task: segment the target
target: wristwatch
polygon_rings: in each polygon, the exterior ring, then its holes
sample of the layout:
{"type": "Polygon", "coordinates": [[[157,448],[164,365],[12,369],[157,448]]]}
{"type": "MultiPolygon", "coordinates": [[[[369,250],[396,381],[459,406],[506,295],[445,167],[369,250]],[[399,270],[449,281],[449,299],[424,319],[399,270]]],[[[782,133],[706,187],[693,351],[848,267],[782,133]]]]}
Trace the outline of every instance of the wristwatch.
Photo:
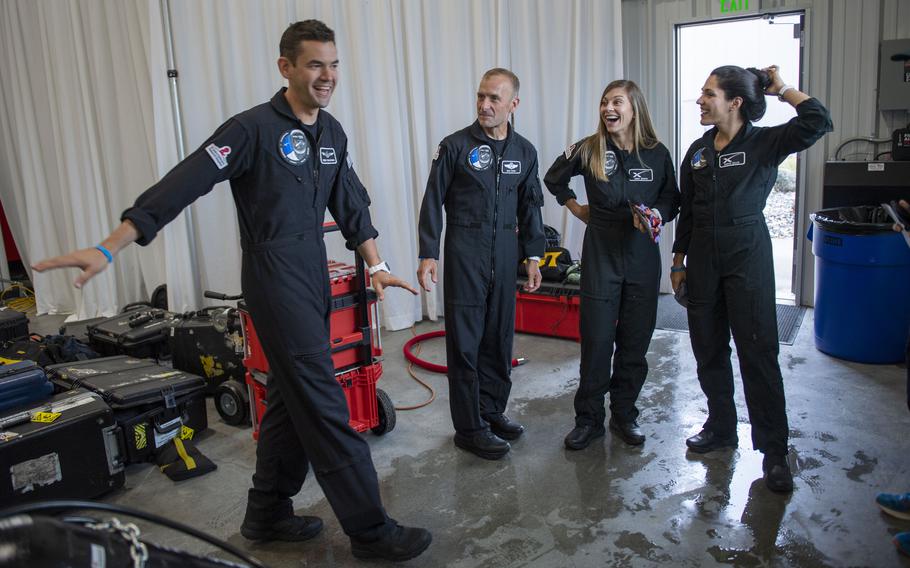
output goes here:
{"type": "Polygon", "coordinates": [[[391,273],[390,269],[386,261],[382,261],[375,265],[368,267],[368,272],[370,276],[374,275],[378,272],[385,271],[383,272],[391,273]]]}
{"type": "Polygon", "coordinates": [[[778,99],[783,102],[785,102],[784,94],[788,91],[791,90],[795,89],[795,87],[791,85],[786,85],[785,83],[780,89],[777,95],[778,99]]]}

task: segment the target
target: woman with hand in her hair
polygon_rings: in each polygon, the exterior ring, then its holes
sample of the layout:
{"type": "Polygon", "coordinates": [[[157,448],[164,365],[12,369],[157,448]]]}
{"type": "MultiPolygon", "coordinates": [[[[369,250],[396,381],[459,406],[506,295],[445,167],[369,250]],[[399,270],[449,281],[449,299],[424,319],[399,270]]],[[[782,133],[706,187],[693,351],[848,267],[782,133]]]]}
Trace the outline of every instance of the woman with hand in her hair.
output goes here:
{"type": "Polygon", "coordinates": [[[783,82],[775,65],[762,70],[725,65],[711,72],[697,101],[701,111],[701,125],[714,126],[691,145],[681,164],[680,183],[682,201],[670,278],[675,291],[685,282],[687,288],[690,337],[697,364],[698,379],[708,402],[708,416],[701,431],[685,441],[691,451],[702,453],[738,445],[730,339],[731,330],[737,348],[746,402],[752,428],[753,447],[764,454],[763,471],[766,485],[773,491],[791,492],[794,483],[787,459],[789,434],[782,377],[780,369],[772,246],[762,209],[777,177],[777,168],[789,154],[807,149],[833,128],[828,110],[818,101],[783,82]],[[765,115],[765,95],[773,95],[796,108],[797,116],[784,124],[772,127],[756,127],[751,124],[765,115]]]}

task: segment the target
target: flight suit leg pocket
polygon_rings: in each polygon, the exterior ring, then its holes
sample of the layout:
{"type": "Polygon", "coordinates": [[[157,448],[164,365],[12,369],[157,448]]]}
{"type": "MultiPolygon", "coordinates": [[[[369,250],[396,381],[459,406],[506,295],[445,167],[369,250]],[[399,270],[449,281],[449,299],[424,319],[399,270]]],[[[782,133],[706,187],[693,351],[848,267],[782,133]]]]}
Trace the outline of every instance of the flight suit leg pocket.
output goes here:
{"type": "Polygon", "coordinates": [[[484,245],[484,233],[481,223],[468,218],[454,218],[450,217],[447,221],[445,245],[445,261],[444,272],[445,302],[452,305],[475,306],[484,306],[491,269],[489,249],[484,245]]]}

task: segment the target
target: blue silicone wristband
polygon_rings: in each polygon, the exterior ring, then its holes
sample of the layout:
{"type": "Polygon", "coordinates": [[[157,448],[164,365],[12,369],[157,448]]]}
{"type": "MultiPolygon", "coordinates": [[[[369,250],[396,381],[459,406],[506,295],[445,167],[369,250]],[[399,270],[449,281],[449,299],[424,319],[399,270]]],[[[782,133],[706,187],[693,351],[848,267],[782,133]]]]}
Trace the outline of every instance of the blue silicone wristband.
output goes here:
{"type": "Polygon", "coordinates": [[[675,273],[682,272],[686,271],[686,267],[684,266],[675,267],[671,266],[671,273],[675,273]]]}
{"type": "Polygon", "coordinates": [[[102,253],[106,258],[109,264],[113,262],[113,255],[108,249],[103,246],[99,244],[94,247],[94,248],[102,253]]]}

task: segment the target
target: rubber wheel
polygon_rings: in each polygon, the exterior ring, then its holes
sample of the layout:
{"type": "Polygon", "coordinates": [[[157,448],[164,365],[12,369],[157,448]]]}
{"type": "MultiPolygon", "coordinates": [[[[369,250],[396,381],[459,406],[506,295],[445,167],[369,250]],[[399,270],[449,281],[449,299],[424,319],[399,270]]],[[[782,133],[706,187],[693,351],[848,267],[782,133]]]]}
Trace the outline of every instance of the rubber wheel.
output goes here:
{"type": "Polygon", "coordinates": [[[249,424],[248,413],[249,415],[249,406],[247,398],[246,390],[240,382],[232,379],[223,383],[216,388],[214,396],[214,401],[217,412],[225,423],[236,426],[244,424],[249,424]]]}
{"type": "Polygon", "coordinates": [[[383,435],[393,430],[396,424],[396,415],[394,405],[387,393],[381,389],[377,388],[376,392],[377,400],[379,424],[370,431],[377,435],[383,435]]]}
{"type": "Polygon", "coordinates": [[[153,307],[161,309],[166,311],[168,308],[167,284],[161,284],[155,288],[150,297],[149,304],[153,307]]]}

